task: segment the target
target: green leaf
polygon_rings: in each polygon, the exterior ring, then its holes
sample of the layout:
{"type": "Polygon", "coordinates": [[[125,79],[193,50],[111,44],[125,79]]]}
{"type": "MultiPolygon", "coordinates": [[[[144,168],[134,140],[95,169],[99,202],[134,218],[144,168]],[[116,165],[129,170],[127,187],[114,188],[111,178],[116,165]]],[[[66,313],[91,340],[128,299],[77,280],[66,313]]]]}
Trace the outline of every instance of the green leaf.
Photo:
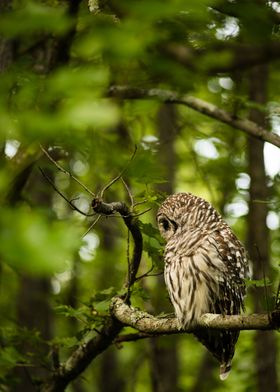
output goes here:
{"type": "Polygon", "coordinates": [[[60,6],[59,7],[49,6],[40,2],[26,1],[24,6],[18,8],[12,12],[8,12],[0,16],[0,33],[10,37],[13,37],[25,35],[33,36],[37,32],[50,32],[58,34],[62,34],[70,28],[71,24],[71,20],[66,15],[64,8],[60,6]]]}
{"type": "Polygon", "coordinates": [[[64,337],[53,339],[52,342],[53,344],[58,345],[61,347],[68,348],[72,348],[79,345],[79,340],[74,336],[70,337],[64,337]]]}
{"type": "Polygon", "coordinates": [[[117,294],[117,292],[116,288],[112,287],[110,287],[101,291],[96,292],[92,297],[91,299],[93,303],[97,303],[102,301],[106,301],[110,300],[113,296],[117,294]]]}
{"type": "Polygon", "coordinates": [[[20,208],[16,210],[8,209],[2,209],[0,212],[0,239],[1,245],[0,254],[3,260],[14,268],[20,271],[24,271],[36,275],[47,275],[63,271],[68,268],[73,256],[80,246],[81,242],[79,229],[73,225],[60,221],[51,221],[44,216],[44,214],[37,211],[20,208]]]}
{"type": "Polygon", "coordinates": [[[137,151],[136,155],[134,159],[129,166],[127,170],[127,175],[134,179],[136,181],[143,184],[160,183],[166,182],[162,174],[162,168],[159,163],[156,154],[152,150],[139,147],[137,151]]]}
{"type": "Polygon", "coordinates": [[[142,284],[135,284],[133,287],[132,292],[133,296],[141,299],[145,301],[149,300],[150,298],[149,294],[148,294],[147,290],[144,289],[141,285],[142,284]]]}
{"type": "Polygon", "coordinates": [[[28,363],[27,359],[26,361],[26,356],[24,356],[17,351],[14,347],[5,347],[0,349],[0,378],[4,377],[7,373],[11,370],[19,363],[28,363]]]}
{"type": "Polygon", "coordinates": [[[55,311],[59,314],[63,315],[67,317],[72,317],[76,319],[85,321],[84,318],[88,318],[89,316],[90,309],[86,306],[82,306],[76,309],[68,305],[59,305],[55,307],[55,311]]]}
{"type": "Polygon", "coordinates": [[[154,227],[151,223],[147,223],[139,222],[139,223],[142,233],[146,235],[150,238],[155,238],[160,244],[163,243],[163,240],[162,240],[158,229],[154,227]]]}
{"type": "Polygon", "coordinates": [[[272,283],[268,278],[265,278],[256,280],[247,279],[245,280],[246,284],[247,287],[251,286],[260,287],[267,287],[272,285],[272,283]]]}

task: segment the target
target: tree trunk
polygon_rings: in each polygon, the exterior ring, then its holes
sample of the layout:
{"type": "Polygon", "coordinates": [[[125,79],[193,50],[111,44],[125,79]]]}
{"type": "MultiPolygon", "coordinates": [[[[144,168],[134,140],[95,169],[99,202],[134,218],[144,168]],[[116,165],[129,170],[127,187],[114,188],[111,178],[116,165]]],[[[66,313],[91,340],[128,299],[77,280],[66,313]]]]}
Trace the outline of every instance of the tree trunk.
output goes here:
{"type": "MultiPolygon", "coordinates": [[[[248,143],[248,172],[251,179],[248,224],[248,248],[253,264],[253,273],[254,279],[262,279],[269,274],[270,270],[269,237],[269,232],[266,223],[266,219],[268,210],[266,202],[268,197],[268,189],[266,180],[263,151],[264,143],[261,141],[249,136],[248,143]]],[[[277,343],[274,331],[263,332],[259,331],[256,334],[256,360],[257,384],[259,392],[266,391],[278,391],[276,366],[277,360],[277,343]]],[[[250,100],[264,105],[267,101],[267,90],[268,70],[266,65],[253,68],[250,75],[250,100]]],[[[266,294],[269,290],[264,288],[258,288],[254,296],[255,312],[259,312],[263,311],[266,294]]],[[[253,108],[250,112],[250,119],[262,126],[266,125],[265,117],[265,113],[257,109],[253,108]]]]}
{"type": "MultiPolygon", "coordinates": [[[[151,370],[152,392],[174,392],[178,391],[178,348],[177,350],[178,337],[173,336],[171,341],[168,337],[155,338],[150,340],[151,364],[151,370]]],[[[168,194],[172,194],[174,190],[176,155],[174,147],[174,143],[177,133],[177,127],[176,122],[177,116],[175,107],[171,105],[162,105],[158,113],[157,124],[160,144],[159,153],[164,172],[164,177],[168,181],[158,187],[159,190],[168,194]]],[[[162,311],[164,304],[164,299],[167,295],[163,277],[160,277],[156,290],[157,294],[155,299],[152,305],[157,312],[162,311]]],[[[169,307],[172,312],[174,311],[168,301],[165,307],[169,307]]]]}
{"type": "MultiPolygon", "coordinates": [[[[50,278],[39,278],[26,275],[21,275],[19,279],[19,284],[17,304],[17,320],[19,325],[26,328],[31,331],[34,330],[40,332],[40,337],[46,341],[51,339],[52,335],[52,329],[53,317],[49,300],[51,289],[50,278]]],[[[15,375],[18,380],[19,384],[15,386],[13,390],[18,391],[20,386],[20,392],[30,392],[38,380],[43,377],[46,377],[47,373],[41,363],[35,363],[33,367],[24,367],[16,369],[15,375]]],[[[52,201],[52,195],[47,187],[42,184],[42,180],[37,172],[32,175],[32,190],[30,186],[29,193],[36,205],[49,207],[52,201]]],[[[49,346],[45,343],[39,344],[35,347],[29,342],[22,342],[20,349],[23,353],[28,352],[33,353],[42,358],[48,354],[49,350],[49,346]]],[[[20,198],[21,194],[17,192],[17,197],[20,198]]]]}

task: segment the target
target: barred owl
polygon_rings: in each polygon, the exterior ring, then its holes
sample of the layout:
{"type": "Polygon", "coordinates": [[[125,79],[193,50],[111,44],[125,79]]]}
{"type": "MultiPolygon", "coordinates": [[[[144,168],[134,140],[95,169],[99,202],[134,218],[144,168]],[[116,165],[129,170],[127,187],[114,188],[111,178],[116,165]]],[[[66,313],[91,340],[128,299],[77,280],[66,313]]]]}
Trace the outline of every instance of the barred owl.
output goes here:
{"type": "MultiPolygon", "coordinates": [[[[167,198],[161,206],[157,215],[157,220],[162,237],[166,240],[164,259],[165,264],[164,271],[165,281],[180,327],[184,328],[193,324],[203,313],[218,313],[224,315],[239,314],[244,307],[243,300],[245,293],[244,279],[248,273],[248,261],[245,249],[227,224],[213,207],[205,200],[190,193],[178,193],[167,198]]],[[[223,381],[229,375],[236,342],[240,331],[230,331],[198,330],[194,334],[220,362],[220,377],[223,381]]]]}

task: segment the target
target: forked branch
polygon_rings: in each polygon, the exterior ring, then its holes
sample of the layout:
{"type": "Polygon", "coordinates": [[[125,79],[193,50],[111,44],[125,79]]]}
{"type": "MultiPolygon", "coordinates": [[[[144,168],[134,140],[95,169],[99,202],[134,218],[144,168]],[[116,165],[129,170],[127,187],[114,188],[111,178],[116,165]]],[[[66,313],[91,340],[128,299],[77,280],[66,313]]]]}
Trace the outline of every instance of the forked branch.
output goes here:
{"type": "MultiPolygon", "coordinates": [[[[95,212],[100,214],[111,215],[115,213],[119,213],[123,218],[124,222],[133,238],[134,246],[132,258],[130,262],[130,267],[128,273],[126,285],[128,289],[135,281],[137,272],[140,264],[143,246],[142,234],[139,226],[137,218],[132,214],[126,204],[121,202],[105,203],[99,198],[95,198],[92,202],[92,207],[95,212]]],[[[129,294],[127,298],[128,300],[129,294]]]]}

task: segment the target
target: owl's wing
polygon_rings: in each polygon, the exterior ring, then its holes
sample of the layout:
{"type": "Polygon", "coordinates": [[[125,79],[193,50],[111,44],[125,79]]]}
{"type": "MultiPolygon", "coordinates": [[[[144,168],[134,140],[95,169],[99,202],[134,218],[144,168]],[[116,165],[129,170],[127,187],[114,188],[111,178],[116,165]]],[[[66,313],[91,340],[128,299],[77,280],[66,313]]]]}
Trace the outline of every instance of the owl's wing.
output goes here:
{"type": "MultiPolygon", "coordinates": [[[[210,312],[225,315],[239,314],[243,307],[244,283],[240,271],[248,260],[240,260],[243,256],[241,248],[238,252],[231,245],[235,238],[233,237],[227,238],[227,242],[219,233],[215,235],[207,238],[208,245],[197,250],[202,253],[203,257],[207,259],[209,265],[218,266],[219,259],[219,271],[216,271],[216,276],[218,286],[218,290],[214,292],[210,305],[210,312]],[[208,252],[206,256],[206,249],[208,252]]],[[[223,381],[228,375],[231,368],[231,361],[233,357],[235,349],[235,345],[238,339],[239,331],[213,330],[198,330],[194,334],[199,340],[213,355],[220,363],[220,377],[223,381]]]]}

